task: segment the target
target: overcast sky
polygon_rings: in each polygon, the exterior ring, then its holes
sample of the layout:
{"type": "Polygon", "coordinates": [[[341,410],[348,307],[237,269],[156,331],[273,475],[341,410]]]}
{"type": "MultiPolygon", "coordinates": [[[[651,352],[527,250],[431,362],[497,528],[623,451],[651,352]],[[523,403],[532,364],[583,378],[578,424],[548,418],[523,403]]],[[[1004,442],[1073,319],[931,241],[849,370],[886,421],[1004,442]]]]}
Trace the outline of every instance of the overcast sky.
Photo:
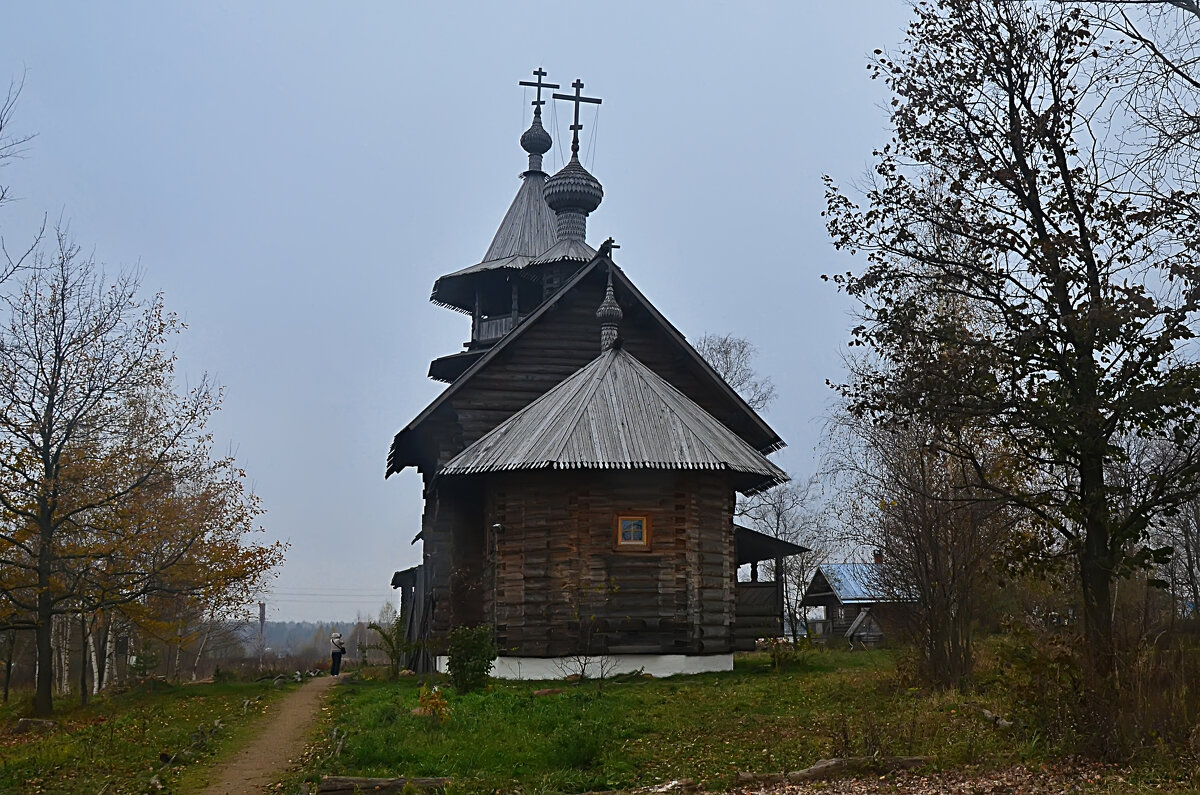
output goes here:
{"type": "MultiPolygon", "coordinates": [[[[883,86],[866,78],[870,50],[899,43],[909,10],[898,0],[840,2],[340,3],[290,2],[23,3],[6,6],[0,32],[0,81],[25,79],[14,131],[36,134],[24,158],[0,172],[20,201],[0,211],[0,234],[10,247],[28,239],[44,214],[67,219],[78,242],[110,270],[139,267],[146,293],[159,292],[189,326],[178,347],[184,379],[208,372],[228,389],[214,428],[221,450],[233,449],[264,502],[267,534],[292,545],[268,602],[271,619],[347,619],[379,612],[393,571],[419,563],[420,480],[412,470],[383,480],[388,443],[444,386],[425,377],[430,359],[462,349],[470,318],[428,303],[436,277],[479,262],[518,186],[526,160],[517,140],[530,121],[530,95],[516,84],[541,65],[564,87],[578,77],[604,105],[583,108],[585,163],[605,187],[605,201],[589,221],[589,241],[618,240],[617,262],[685,336],[728,331],[754,341],[779,393],[765,417],[790,445],[773,458],[798,478],[810,474],[847,334],[849,305],[818,277],[855,264],[831,248],[822,223],[822,173],[848,183],[864,174],[872,149],[888,140],[883,86]]],[[[548,172],[562,163],[570,105],[560,102],[548,172]]]]}

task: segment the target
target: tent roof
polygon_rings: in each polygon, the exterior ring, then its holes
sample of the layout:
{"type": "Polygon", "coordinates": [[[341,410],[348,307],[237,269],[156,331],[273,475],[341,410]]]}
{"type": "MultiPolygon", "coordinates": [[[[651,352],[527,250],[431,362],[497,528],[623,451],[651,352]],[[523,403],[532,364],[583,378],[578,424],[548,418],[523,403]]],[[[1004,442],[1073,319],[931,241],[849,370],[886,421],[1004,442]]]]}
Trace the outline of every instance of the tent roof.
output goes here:
{"type": "Polygon", "coordinates": [[[462,451],[441,470],[441,475],[464,475],[513,470],[552,469],[628,469],[725,470],[745,475],[738,489],[751,493],[788,480],[786,474],[718,420],[623,349],[614,346],[462,451]]]}

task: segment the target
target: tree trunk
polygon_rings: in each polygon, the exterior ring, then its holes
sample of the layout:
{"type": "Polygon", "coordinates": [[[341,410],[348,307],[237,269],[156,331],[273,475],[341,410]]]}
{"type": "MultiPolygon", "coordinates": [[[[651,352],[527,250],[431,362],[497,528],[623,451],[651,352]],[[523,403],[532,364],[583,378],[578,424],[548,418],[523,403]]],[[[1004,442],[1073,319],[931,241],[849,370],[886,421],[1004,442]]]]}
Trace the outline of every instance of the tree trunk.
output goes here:
{"type": "Polygon", "coordinates": [[[87,616],[82,610],[79,614],[79,622],[81,633],[80,658],[80,705],[87,707],[89,693],[87,680],[89,651],[90,647],[87,616]]]}
{"type": "Polygon", "coordinates": [[[1092,673],[1106,680],[1112,673],[1114,664],[1111,601],[1111,573],[1104,564],[1102,557],[1087,551],[1080,555],[1080,574],[1083,597],[1083,617],[1087,657],[1092,673]]]}
{"type": "Polygon", "coordinates": [[[54,635],[54,657],[59,696],[70,695],[71,677],[70,639],[71,631],[69,615],[61,614],[53,617],[52,622],[55,628],[54,635]]]}
{"type": "Polygon", "coordinates": [[[51,550],[47,531],[43,528],[39,549],[38,578],[39,590],[37,596],[35,639],[37,664],[34,703],[34,715],[40,718],[48,718],[53,713],[53,676],[52,661],[53,603],[50,587],[51,550]]]}
{"type": "MultiPolygon", "coordinates": [[[[1112,615],[1112,586],[1113,574],[1110,551],[1109,509],[1104,478],[1104,443],[1100,441],[1091,449],[1081,449],[1079,461],[1079,480],[1080,500],[1083,511],[1083,544],[1078,554],[1079,570],[1083,602],[1084,637],[1088,664],[1100,687],[1111,679],[1114,669],[1114,649],[1112,615]]],[[[1099,434],[1092,433],[1087,438],[1099,439],[1099,434]]]]}
{"type": "Polygon", "coordinates": [[[197,680],[198,672],[198,668],[213,628],[210,622],[206,627],[201,639],[192,667],[191,678],[193,682],[197,680]]]}
{"type": "Polygon", "coordinates": [[[106,672],[105,683],[115,680],[117,685],[122,684],[122,667],[117,664],[118,639],[110,620],[105,629],[106,640],[104,668],[106,672]]]}
{"type": "Polygon", "coordinates": [[[10,690],[11,673],[13,668],[17,638],[16,631],[11,629],[8,632],[8,638],[7,651],[5,661],[5,678],[3,692],[3,703],[8,703],[10,690]]]}
{"type": "Polygon", "coordinates": [[[92,634],[92,641],[90,647],[92,666],[94,673],[92,694],[97,694],[104,688],[106,676],[108,672],[106,650],[108,644],[109,628],[108,622],[104,620],[103,614],[98,614],[100,619],[95,630],[92,634]]]}

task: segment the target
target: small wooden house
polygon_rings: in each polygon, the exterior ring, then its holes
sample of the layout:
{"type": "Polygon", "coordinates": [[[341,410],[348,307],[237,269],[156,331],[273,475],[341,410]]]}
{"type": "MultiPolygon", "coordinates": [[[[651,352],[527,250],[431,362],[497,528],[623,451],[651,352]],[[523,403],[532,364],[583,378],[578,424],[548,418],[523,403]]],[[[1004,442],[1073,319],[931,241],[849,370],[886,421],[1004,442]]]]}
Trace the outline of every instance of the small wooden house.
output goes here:
{"type": "Polygon", "coordinates": [[[808,621],[812,637],[828,640],[840,640],[870,646],[881,645],[889,634],[898,631],[905,614],[904,603],[884,593],[879,584],[879,563],[842,563],[819,566],[805,591],[801,604],[807,608],[823,608],[823,618],[808,621]]]}
{"type": "Polygon", "coordinates": [[[493,627],[500,652],[494,675],[516,678],[555,677],[594,658],[611,671],[642,668],[657,675],[731,668],[738,609],[733,513],[736,490],[749,493],[786,481],[786,475],[764,456],[784,445],[778,435],[731,389],[613,262],[610,243],[598,252],[585,242],[586,218],[600,203],[603,188],[578,160],[578,118],[570,163],[551,178],[541,171],[541,157],[550,146],[536,101],[533,125],[520,139],[530,158],[520,191],[481,263],[437,279],[431,300],[471,315],[471,337],[462,351],[433,361],[429,376],[449,383],[445,391],[393,438],[386,474],[414,465],[424,480],[421,573],[406,573],[402,583],[421,583],[425,592],[413,594],[415,623],[434,646],[455,626],[484,624],[493,627]]]}

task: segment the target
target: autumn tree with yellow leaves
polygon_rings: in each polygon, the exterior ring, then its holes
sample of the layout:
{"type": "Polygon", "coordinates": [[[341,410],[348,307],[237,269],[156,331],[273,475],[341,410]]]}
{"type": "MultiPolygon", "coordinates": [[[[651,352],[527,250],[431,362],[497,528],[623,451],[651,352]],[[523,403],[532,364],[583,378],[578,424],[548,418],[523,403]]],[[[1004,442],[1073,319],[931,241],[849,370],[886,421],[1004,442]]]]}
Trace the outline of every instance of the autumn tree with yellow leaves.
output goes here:
{"type": "Polygon", "coordinates": [[[183,393],[175,385],[175,359],[167,344],[183,327],[164,307],[161,296],[139,297],[137,277],[125,273],[107,282],[99,267],[59,230],[52,253],[45,253],[10,302],[9,320],[0,330],[0,569],[0,616],[11,626],[33,630],[38,662],[34,708],[43,717],[52,711],[51,628],[55,615],[78,616],[84,628],[117,610],[132,621],[161,621],[154,611],[157,598],[167,595],[189,600],[211,615],[237,611],[282,559],[283,547],[254,541],[259,505],[232,458],[213,458],[206,423],[220,404],[221,392],[206,379],[183,393]]]}

